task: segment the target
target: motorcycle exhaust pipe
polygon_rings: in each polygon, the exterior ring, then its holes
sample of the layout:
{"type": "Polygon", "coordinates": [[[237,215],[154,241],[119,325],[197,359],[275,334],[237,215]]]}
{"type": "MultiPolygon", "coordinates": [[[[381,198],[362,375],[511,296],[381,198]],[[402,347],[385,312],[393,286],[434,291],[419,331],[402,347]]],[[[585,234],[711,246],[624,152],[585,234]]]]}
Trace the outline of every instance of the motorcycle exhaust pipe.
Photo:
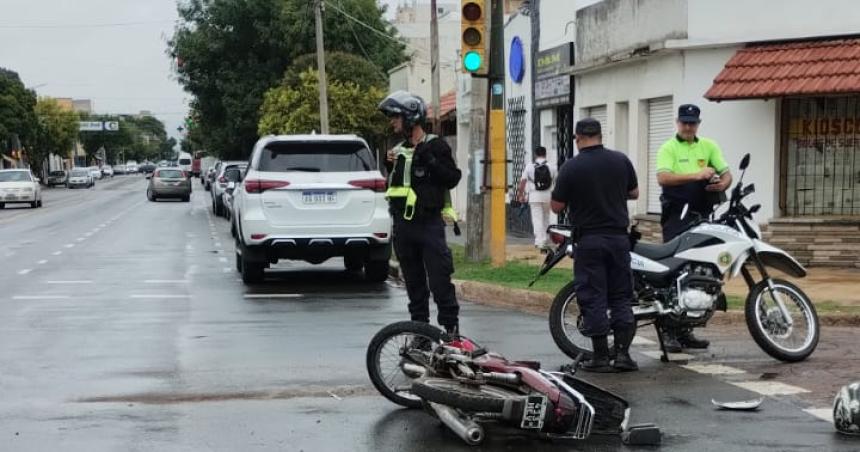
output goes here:
{"type": "Polygon", "coordinates": [[[484,438],[484,429],[472,419],[464,419],[457,411],[450,407],[432,402],[428,402],[437,415],[440,420],[444,424],[469,445],[475,446],[480,444],[484,438]]]}

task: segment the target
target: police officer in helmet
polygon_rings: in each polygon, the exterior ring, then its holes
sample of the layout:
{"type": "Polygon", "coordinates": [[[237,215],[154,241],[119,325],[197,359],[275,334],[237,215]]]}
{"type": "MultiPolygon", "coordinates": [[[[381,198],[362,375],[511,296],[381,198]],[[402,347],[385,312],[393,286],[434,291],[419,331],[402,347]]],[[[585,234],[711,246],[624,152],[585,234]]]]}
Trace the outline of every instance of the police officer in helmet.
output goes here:
{"type": "Polygon", "coordinates": [[[585,118],[575,125],[575,139],[579,154],[561,166],[552,195],[551,208],[557,214],[568,208],[577,244],[574,259],[574,281],[577,300],[583,319],[582,334],[591,338],[593,349],[592,359],[581,364],[584,371],[598,372],[636,371],[639,367],[629,354],[629,348],[636,333],[636,323],[632,312],[633,286],[628,229],[629,222],[627,201],[637,199],[639,195],[637,178],[633,166],[625,154],[602,147],[601,123],[592,118],[585,118]],[[611,331],[614,335],[615,359],[611,362],[607,336],[611,331]]]}
{"type": "Polygon", "coordinates": [[[426,118],[426,107],[422,98],[399,90],[385,98],[379,105],[379,110],[388,117],[395,133],[402,136],[404,141],[388,152],[389,184],[387,195],[393,221],[393,247],[401,268],[409,299],[409,310],[412,320],[429,323],[429,297],[431,292],[438,309],[438,322],[450,334],[458,334],[459,320],[459,306],[451,279],[453,260],[446,241],[443,214],[452,215],[449,190],[458,184],[461,174],[454,161],[451,148],[444,140],[426,133],[423,126],[426,118]]]}

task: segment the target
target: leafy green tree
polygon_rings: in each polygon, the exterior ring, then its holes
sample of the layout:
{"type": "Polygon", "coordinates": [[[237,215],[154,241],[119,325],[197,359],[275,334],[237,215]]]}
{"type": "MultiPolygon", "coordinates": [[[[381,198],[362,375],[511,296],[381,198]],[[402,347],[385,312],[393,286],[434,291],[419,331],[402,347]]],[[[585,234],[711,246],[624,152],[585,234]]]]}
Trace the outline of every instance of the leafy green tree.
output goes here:
{"type": "MultiPolygon", "coordinates": [[[[352,82],[363,87],[377,87],[383,89],[387,88],[387,79],[380,67],[367,60],[355,55],[343,52],[326,52],[326,75],[328,81],[352,82]]],[[[282,81],[283,87],[300,84],[300,75],[308,69],[317,70],[317,59],[316,54],[307,54],[296,58],[286,72],[282,81]]]]}
{"type": "MultiPolygon", "coordinates": [[[[257,138],[260,108],[265,93],[280,82],[290,64],[298,57],[315,51],[312,2],[305,0],[190,0],[180,3],[179,10],[181,21],[168,45],[168,52],[176,61],[178,80],[194,98],[192,107],[198,115],[198,138],[205,149],[224,158],[243,158],[247,156],[257,138]]],[[[405,61],[403,44],[396,40],[394,29],[383,18],[384,9],[373,0],[333,0],[325,15],[325,38],[327,51],[342,51],[365,55],[383,72],[405,61]],[[374,33],[351,21],[332,7],[340,9],[380,32],[374,33]]]]}
{"type": "MultiPolygon", "coordinates": [[[[273,134],[291,134],[308,133],[319,128],[319,110],[318,77],[315,71],[309,69],[299,75],[299,81],[297,85],[282,86],[271,90],[266,94],[261,111],[259,129],[260,135],[273,134]]],[[[386,92],[378,87],[362,87],[354,82],[330,81],[328,89],[330,112],[330,132],[336,134],[353,133],[361,136],[373,144],[379,144],[386,134],[387,121],[377,110],[378,103],[384,98],[386,92]]]]}
{"type": "Polygon", "coordinates": [[[16,136],[21,145],[27,146],[33,142],[37,131],[37,122],[34,109],[37,101],[35,93],[31,90],[26,89],[16,72],[0,68],[0,153],[10,150],[16,136]]]}
{"type": "Polygon", "coordinates": [[[34,109],[37,120],[36,133],[32,144],[28,149],[28,158],[34,174],[43,174],[43,163],[51,153],[63,157],[67,157],[78,136],[78,116],[75,112],[62,108],[56,100],[51,98],[39,98],[34,109]]]}

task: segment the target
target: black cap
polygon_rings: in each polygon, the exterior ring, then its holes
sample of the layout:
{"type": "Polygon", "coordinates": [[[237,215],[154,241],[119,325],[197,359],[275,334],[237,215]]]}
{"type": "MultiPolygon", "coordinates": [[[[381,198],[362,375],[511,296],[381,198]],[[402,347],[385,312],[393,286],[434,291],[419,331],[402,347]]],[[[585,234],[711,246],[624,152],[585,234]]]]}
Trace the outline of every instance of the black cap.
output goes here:
{"type": "Polygon", "coordinates": [[[589,117],[580,120],[576,123],[575,128],[575,135],[592,136],[601,135],[601,126],[599,122],[593,118],[589,117]]]}
{"type": "Polygon", "coordinates": [[[678,121],[685,123],[697,123],[701,122],[700,117],[700,110],[698,106],[691,104],[684,104],[679,107],[678,112],[678,121]]]}

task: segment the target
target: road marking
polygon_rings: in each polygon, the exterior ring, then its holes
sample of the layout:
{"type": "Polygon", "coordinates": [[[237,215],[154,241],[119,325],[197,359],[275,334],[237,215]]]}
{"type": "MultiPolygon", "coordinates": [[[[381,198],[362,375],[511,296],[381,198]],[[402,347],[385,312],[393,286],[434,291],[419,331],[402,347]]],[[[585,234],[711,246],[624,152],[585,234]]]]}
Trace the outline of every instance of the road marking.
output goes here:
{"type": "Polygon", "coordinates": [[[687,364],[680,367],[702,374],[713,375],[734,375],[747,373],[743,370],[719,364],[687,364]]]}
{"type": "Polygon", "coordinates": [[[829,423],[833,421],[833,408],[811,408],[802,410],[821,420],[829,423]]]}
{"type": "MultiPolygon", "coordinates": [[[[681,353],[669,353],[668,355],[669,361],[687,361],[694,360],[697,358],[692,355],[681,353]]],[[[642,351],[641,353],[644,355],[654,359],[660,360],[663,352],[659,351],[642,351]]]]}
{"type": "Polygon", "coordinates": [[[80,237],[75,240],[78,242],[82,242],[86,239],[82,237],[80,237]]]}
{"type": "Polygon", "coordinates": [[[85,232],[85,237],[91,237],[93,234],[93,232],[87,232],[86,234],[85,232]]]}
{"type": "Polygon", "coordinates": [[[227,263],[228,261],[229,260],[225,257],[221,257],[220,256],[219,261],[223,263],[227,263]]]}
{"type": "Polygon", "coordinates": [[[51,281],[46,281],[47,284],[91,284],[94,282],[90,280],[53,280],[51,281]]]}
{"type": "Polygon", "coordinates": [[[739,387],[765,396],[784,395],[791,395],[811,392],[806,389],[774,381],[745,381],[741,382],[728,382],[731,384],[739,387]]]}
{"type": "Polygon", "coordinates": [[[5,254],[5,257],[10,257],[15,255],[15,253],[13,252],[9,252],[5,254]]]}
{"type": "Polygon", "coordinates": [[[108,225],[105,223],[103,223],[99,225],[100,228],[104,228],[108,225]]]}
{"type": "Polygon", "coordinates": [[[49,261],[47,260],[42,260],[38,261],[39,266],[40,265],[43,265],[47,263],[49,261]]]}
{"type": "Polygon", "coordinates": [[[74,244],[67,244],[66,243],[65,248],[72,248],[76,245],[74,244]]]}
{"type": "Polygon", "coordinates": [[[635,336],[632,342],[632,345],[656,345],[656,342],[647,338],[639,336],[635,336]]]}
{"type": "Polygon", "coordinates": [[[146,295],[138,294],[134,294],[130,296],[133,299],[179,299],[190,298],[190,295],[180,294],[152,294],[146,295]]]}
{"type": "Polygon", "coordinates": [[[228,267],[224,267],[223,269],[222,267],[222,273],[230,273],[232,272],[232,268],[228,267]]]}
{"type": "Polygon", "coordinates": [[[57,251],[53,253],[51,253],[55,256],[61,255],[62,253],[62,251],[57,251]]]}
{"type": "Polygon", "coordinates": [[[277,298],[299,298],[303,297],[303,294],[245,294],[243,298],[250,299],[256,299],[277,298]]]}
{"type": "Polygon", "coordinates": [[[45,300],[64,299],[68,299],[72,297],[65,295],[36,295],[32,296],[13,296],[13,300],[45,300]]]}
{"type": "Polygon", "coordinates": [[[33,270],[29,269],[23,269],[18,272],[19,275],[25,275],[31,272],[33,270]]]}
{"type": "Polygon", "coordinates": [[[149,284],[186,284],[190,282],[187,280],[145,280],[144,283],[149,284]]]}

